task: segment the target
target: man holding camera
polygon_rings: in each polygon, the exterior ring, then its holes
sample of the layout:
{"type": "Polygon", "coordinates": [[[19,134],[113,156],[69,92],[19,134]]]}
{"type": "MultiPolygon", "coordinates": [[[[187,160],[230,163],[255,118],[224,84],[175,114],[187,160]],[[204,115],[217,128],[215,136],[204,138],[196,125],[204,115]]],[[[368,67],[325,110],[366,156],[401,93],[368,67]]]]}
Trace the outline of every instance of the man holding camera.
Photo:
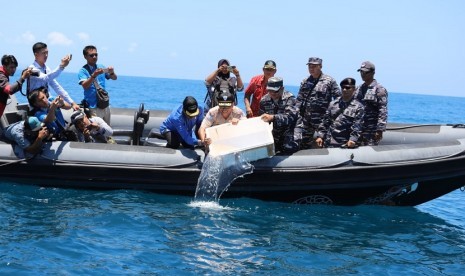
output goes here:
{"type": "Polygon", "coordinates": [[[72,108],[72,106],[64,100],[60,95],[55,98],[47,98],[47,94],[45,88],[42,87],[31,92],[28,96],[28,101],[30,106],[33,107],[33,112],[36,117],[47,126],[51,133],[58,139],[63,140],[63,138],[59,136],[67,129],[66,122],[60,109],[65,109],[67,110],[72,108]]]}
{"type": "Polygon", "coordinates": [[[74,112],[71,116],[71,121],[74,125],[76,129],[77,133],[77,137],[79,142],[92,143],[112,143],[111,135],[113,134],[113,130],[103,119],[98,117],[94,117],[88,118],[84,111],[79,110],[74,112]]]}
{"type": "Polygon", "coordinates": [[[74,110],[77,110],[79,107],[70,96],[66,90],[60,85],[56,79],[70,62],[73,57],[69,54],[62,58],[60,65],[56,69],[52,71],[46,64],[48,57],[49,52],[46,44],[42,42],[38,42],[33,45],[32,49],[34,54],[35,59],[34,63],[29,67],[32,68],[32,73],[27,85],[27,95],[31,91],[35,90],[41,87],[46,87],[48,92],[50,85],[56,93],[56,94],[62,97],[67,103],[71,104],[74,110]]]}
{"type": "Polygon", "coordinates": [[[9,76],[13,76],[15,74],[18,63],[16,59],[13,55],[4,55],[1,60],[2,66],[0,66],[0,116],[2,116],[6,107],[9,96],[21,90],[22,89],[22,85],[26,79],[28,79],[31,73],[32,69],[28,68],[22,72],[20,79],[13,83],[9,83],[9,76]]]}
{"type": "Polygon", "coordinates": [[[237,98],[236,91],[242,91],[244,87],[238,68],[235,66],[231,66],[229,61],[226,59],[221,59],[218,63],[217,69],[207,76],[205,80],[205,84],[207,89],[207,94],[205,100],[205,113],[207,113],[209,109],[214,107],[218,105],[217,99],[218,95],[224,91],[229,91],[234,97],[234,102],[237,106],[237,98]],[[232,72],[234,76],[230,76],[232,72]]]}
{"type": "Polygon", "coordinates": [[[20,121],[13,124],[7,127],[5,131],[5,137],[13,142],[13,147],[15,155],[19,158],[29,158],[41,152],[44,141],[50,138],[48,130],[36,117],[29,117],[24,121],[20,121]]]}
{"type": "Polygon", "coordinates": [[[111,116],[110,111],[110,107],[100,108],[97,105],[97,89],[101,88],[105,91],[105,83],[107,79],[116,80],[117,77],[112,66],[105,68],[105,66],[101,64],[97,64],[98,58],[97,48],[92,45],[88,45],[83,50],[83,55],[87,62],[80,70],[78,74],[79,84],[84,88],[84,100],[87,104],[89,109],[97,115],[95,116],[102,118],[109,126],[111,116]]]}

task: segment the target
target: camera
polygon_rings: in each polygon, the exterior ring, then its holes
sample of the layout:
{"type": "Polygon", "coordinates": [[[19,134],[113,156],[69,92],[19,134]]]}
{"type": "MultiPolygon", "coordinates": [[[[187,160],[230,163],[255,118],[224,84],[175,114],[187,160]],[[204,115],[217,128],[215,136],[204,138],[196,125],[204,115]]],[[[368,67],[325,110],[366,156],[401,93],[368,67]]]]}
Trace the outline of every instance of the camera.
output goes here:
{"type": "Polygon", "coordinates": [[[233,72],[233,69],[237,68],[235,67],[237,66],[228,66],[227,68],[229,72],[233,72]]]}
{"type": "Polygon", "coordinates": [[[39,76],[40,72],[40,70],[36,68],[32,68],[30,76],[31,74],[31,76],[35,76],[35,77],[39,76]]]}
{"type": "Polygon", "coordinates": [[[103,72],[106,73],[110,72],[109,71],[109,69],[107,68],[103,68],[103,72]]]}

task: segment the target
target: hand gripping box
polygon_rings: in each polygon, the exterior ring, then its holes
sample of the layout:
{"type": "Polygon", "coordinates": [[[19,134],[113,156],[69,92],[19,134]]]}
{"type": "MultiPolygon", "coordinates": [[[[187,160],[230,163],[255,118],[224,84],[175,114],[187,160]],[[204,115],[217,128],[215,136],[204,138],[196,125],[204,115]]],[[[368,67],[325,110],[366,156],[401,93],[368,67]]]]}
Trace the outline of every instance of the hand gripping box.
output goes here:
{"type": "Polygon", "coordinates": [[[262,121],[260,117],[256,117],[245,120],[240,120],[236,126],[229,123],[211,127],[206,129],[206,134],[208,138],[211,138],[212,143],[209,147],[209,153],[213,156],[230,154],[239,152],[245,160],[250,162],[261,159],[270,157],[274,155],[274,142],[272,134],[272,124],[262,121]]]}

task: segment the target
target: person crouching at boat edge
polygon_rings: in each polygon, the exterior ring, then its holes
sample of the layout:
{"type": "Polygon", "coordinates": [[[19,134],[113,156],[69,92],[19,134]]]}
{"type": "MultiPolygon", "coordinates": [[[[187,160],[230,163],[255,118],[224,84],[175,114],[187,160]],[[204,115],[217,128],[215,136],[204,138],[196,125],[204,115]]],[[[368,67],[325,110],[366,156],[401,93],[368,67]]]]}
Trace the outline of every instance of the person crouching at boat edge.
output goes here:
{"type": "Polygon", "coordinates": [[[206,137],[206,128],[213,126],[229,123],[236,125],[239,123],[239,120],[245,120],[246,118],[245,113],[239,107],[235,106],[235,97],[228,91],[222,91],[222,93],[217,96],[218,105],[210,109],[203,120],[198,132],[200,138],[203,143],[207,146],[213,141],[206,137]]]}
{"type": "Polygon", "coordinates": [[[88,142],[97,143],[115,143],[111,137],[113,130],[102,118],[98,117],[88,117],[83,111],[79,110],[74,112],[71,116],[71,121],[76,129],[79,142],[83,142],[90,143],[88,142]]]}
{"type": "Polygon", "coordinates": [[[364,117],[364,105],[355,98],[356,82],[354,78],[346,78],[340,82],[342,93],[342,95],[330,103],[321,123],[318,128],[316,142],[319,147],[343,147],[352,148],[357,147],[361,136],[364,117]]]}
{"type": "Polygon", "coordinates": [[[270,77],[267,82],[266,89],[267,93],[261,98],[259,108],[260,106],[259,112],[262,120],[273,124],[272,134],[274,139],[275,151],[278,153],[289,153],[293,152],[290,143],[292,141],[293,137],[295,123],[298,115],[295,105],[296,99],[294,95],[288,91],[285,90],[283,83],[283,79],[279,77],[270,77]]]}
{"type": "Polygon", "coordinates": [[[184,99],[183,103],[173,110],[170,114],[163,122],[160,127],[160,133],[167,141],[166,147],[169,148],[178,149],[181,144],[185,148],[194,149],[195,146],[203,146],[203,142],[197,137],[197,132],[201,124],[204,117],[203,108],[199,106],[196,99],[192,96],[188,96],[184,99]]]}
{"type": "Polygon", "coordinates": [[[4,133],[5,138],[13,142],[13,147],[15,155],[19,158],[30,158],[42,151],[42,147],[45,141],[51,138],[51,135],[45,125],[39,121],[38,117],[30,116],[26,120],[17,122],[7,127],[4,133]]]}

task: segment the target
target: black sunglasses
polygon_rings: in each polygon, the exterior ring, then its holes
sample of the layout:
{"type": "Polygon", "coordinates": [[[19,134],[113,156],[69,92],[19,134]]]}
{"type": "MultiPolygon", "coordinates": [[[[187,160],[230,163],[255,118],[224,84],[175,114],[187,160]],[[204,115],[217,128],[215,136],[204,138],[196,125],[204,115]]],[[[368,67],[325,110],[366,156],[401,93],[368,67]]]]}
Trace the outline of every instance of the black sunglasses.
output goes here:
{"type": "Polygon", "coordinates": [[[93,53],[95,54],[88,54],[89,57],[93,58],[98,56],[98,53],[93,53]]]}
{"type": "Polygon", "coordinates": [[[353,86],[343,86],[342,89],[345,90],[349,90],[353,88],[353,86]]]}

